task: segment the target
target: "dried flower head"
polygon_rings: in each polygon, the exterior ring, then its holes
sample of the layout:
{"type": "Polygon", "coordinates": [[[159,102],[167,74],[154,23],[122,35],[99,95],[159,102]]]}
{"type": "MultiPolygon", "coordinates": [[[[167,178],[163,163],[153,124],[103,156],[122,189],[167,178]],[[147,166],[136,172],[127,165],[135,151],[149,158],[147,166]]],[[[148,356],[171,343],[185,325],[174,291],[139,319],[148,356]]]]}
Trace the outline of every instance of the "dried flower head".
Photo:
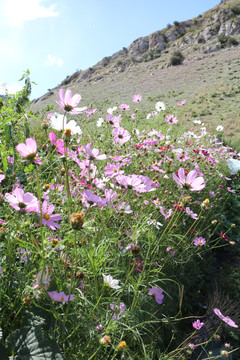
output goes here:
{"type": "Polygon", "coordinates": [[[75,212],[77,213],[73,213],[70,217],[70,221],[72,228],[78,230],[82,229],[85,219],[84,217],[84,213],[82,212],[75,212]]]}

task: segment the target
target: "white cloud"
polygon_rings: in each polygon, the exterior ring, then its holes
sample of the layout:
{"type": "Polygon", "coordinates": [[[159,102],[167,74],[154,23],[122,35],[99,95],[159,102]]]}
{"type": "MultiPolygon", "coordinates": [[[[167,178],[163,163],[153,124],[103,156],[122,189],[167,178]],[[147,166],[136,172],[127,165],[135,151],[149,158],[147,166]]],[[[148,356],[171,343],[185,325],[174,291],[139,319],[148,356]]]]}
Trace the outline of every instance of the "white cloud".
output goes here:
{"type": "Polygon", "coordinates": [[[19,91],[23,89],[22,88],[19,83],[16,82],[11,85],[4,84],[0,85],[0,93],[1,95],[5,95],[7,91],[8,94],[14,94],[19,91]]]}
{"type": "Polygon", "coordinates": [[[55,57],[57,56],[53,56],[49,54],[47,56],[47,60],[45,61],[45,65],[49,66],[53,66],[56,65],[60,67],[63,65],[63,60],[60,58],[55,57]]]}
{"type": "Polygon", "coordinates": [[[17,27],[21,25],[26,21],[34,20],[40,18],[51,17],[58,16],[58,12],[54,11],[56,4],[53,4],[47,7],[42,4],[46,0],[4,0],[4,6],[3,15],[7,18],[8,22],[11,27],[17,27]]]}

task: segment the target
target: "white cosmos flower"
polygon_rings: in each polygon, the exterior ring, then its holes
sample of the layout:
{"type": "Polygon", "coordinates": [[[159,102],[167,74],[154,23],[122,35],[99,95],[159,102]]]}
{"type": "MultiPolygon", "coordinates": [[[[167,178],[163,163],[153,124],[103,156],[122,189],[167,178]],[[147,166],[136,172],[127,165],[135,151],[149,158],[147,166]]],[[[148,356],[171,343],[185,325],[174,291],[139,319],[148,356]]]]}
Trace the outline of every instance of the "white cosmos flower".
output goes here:
{"type": "Polygon", "coordinates": [[[221,132],[219,131],[223,131],[224,127],[222,125],[218,125],[216,129],[216,131],[221,132]]]}
{"type": "Polygon", "coordinates": [[[158,101],[155,105],[155,109],[159,112],[163,110],[165,110],[165,104],[164,103],[159,101],[159,103],[158,101]]]}
{"type": "Polygon", "coordinates": [[[119,280],[113,279],[114,278],[110,275],[104,275],[103,273],[103,278],[104,284],[108,285],[110,288],[115,289],[120,289],[120,286],[117,284],[119,284],[119,280]]]}
{"type": "Polygon", "coordinates": [[[76,134],[80,135],[82,134],[82,130],[81,129],[74,120],[70,120],[69,123],[66,123],[66,129],[70,129],[71,130],[71,134],[73,135],[76,134]]]}
{"type": "Polygon", "coordinates": [[[64,124],[64,128],[67,128],[65,127],[66,123],[66,116],[65,119],[64,118],[64,115],[58,114],[60,113],[55,112],[50,118],[50,123],[52,128],[59,131],[63,129],[63,118],[64,120],[64,124]]]}
{"type": "Polygon", "coordinates": [[[202,124],[201,120],[193,120],[194,125],[195,124],[197,124],[201,125],[202,124]]]}
{"type": "Polygon", "coordinates": [[[112,108],[108,108],[107,111],[108,114],[112,114],[116,109],[117,111],[117,107],[116,106],[112,108]]]}
{"type": "Polygon", "coordinates": [[[98,126],[96,127],[101,127],[101,126],[104,121],[104,119],[103,118],[99,118],[96,125],[98,126]]]}
{"type": "Polygon", "coordinates": [[[150,112],[148,115],[147,113],[146,119],[150,119],[150,118],[152,115],[150,112]]]}

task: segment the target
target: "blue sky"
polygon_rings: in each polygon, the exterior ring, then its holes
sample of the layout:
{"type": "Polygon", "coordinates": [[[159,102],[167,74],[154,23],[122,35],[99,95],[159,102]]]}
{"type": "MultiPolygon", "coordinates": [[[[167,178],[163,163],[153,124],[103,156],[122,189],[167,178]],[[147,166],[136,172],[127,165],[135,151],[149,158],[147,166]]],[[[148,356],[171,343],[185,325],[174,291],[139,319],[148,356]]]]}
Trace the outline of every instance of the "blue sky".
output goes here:
{"type": "Polygon", "coordinates": [[[197,16],[219,4],[221,0],[107,0],[0,0],[0,29],[1,33],[0,44],[1,53],[0,62],[0,93],[3,93],[2,85],[6,86],[10,93],[20,89],[22,84],[18,82],[25,70],[30,69],[31,79],[38,84],[33,86],[32,99],[36,98],[46,93],[48,89],[55,87],[67,76],[78,70],[83,70],[94,65],[104,57],[109,56],[125,47],[129,46],[137,38],[148,35],[155,31],[160,30],[175,21],[183,21],[197,16]]]}

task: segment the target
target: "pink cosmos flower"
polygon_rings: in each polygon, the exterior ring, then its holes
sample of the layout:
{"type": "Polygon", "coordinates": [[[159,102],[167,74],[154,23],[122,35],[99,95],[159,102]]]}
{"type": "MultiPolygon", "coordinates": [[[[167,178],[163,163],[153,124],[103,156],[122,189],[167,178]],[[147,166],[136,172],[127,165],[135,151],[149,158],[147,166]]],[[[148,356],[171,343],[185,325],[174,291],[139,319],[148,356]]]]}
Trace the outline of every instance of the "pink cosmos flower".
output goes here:
{"type": "Polygon", "coordinates": [[[181,106],[185,104],[186,103],[186,99],[184,99],[184,100],[176,105],[181,106]]]}
{"type": "Polygon", "coordinates": [[[131,137],[130,133],[128,131],[121,127],[120,127],[113,129],[113,133],[114,141],[115,139],[116,143],[118,143],[122,144],[128,141],[131,137]]]}
{"type": "Polygon", "coordinates": [[[224,316],[219,309],[215,308],[214,311],[215,314],[223,321],[230,326],[236,328],[238,328],[238,326],[232,319],[227,316],[224,316]]]}
{"type": "Polygon", "coordinates": [[[126,104],[121,104],[119,107],[120,110],[127,111],[130,109],[130,106],[126,104]]]}
{"type": "Polygon", "coordinates": [[[94,109],[90,109],[85,112],[88,116],[90,118],[91,118],[93,114],[97,113],[97,109],[96,108],[94,109]]]}
{"type": "MultiPolygon", "coordinates": [[[[52,214],[55,208],[53,204],[48,204],[46,200],[45,200],[42,205],[42,223],[43,225],[47,225],[50,229],[55,230],[58,228],[60,228],[60,225],[54,222],[57,221],[58,221],[62,220],[62,216],[57,214],[53,215],[52,214]]],[[[40,208],[38,208],[38,215],[41,216],[40,212],[40,208]]]]}
{"type": "Polygon", "coordinates": [[[66,302],[71,301],[75,299],[75,295],[71,294],[72,295],[67,295],[63,292],[57,293],[59,292],[53,291],[52,292],[48,292],[49,297],[54,301],[61,302],[66,302]]]}
{"type": "Polygon", "coordinates": [[[134,94],[132,101],[136,103],[138,103],[142,101],[142,96],[140,94],[136,94],[135,96],[134,94]]]}
{"type": "Polygon", "coordinates": [[[133,119],[133,121],[136,117],[136,114],[134,113],[132,114],[131,115],[131,119],[133,119]]]}
{"type": "Polygon", "coordinates": [[[196,237],[194,240],[194,245],[197,246],[203,246],[206,242],[206,240],[202,237],[196,237]]]}
{"type": "Polygon", "coordinates": [[[87,145],[83,145],[83,147],[85,150],[87,154],[87,158],[94,160],[93,159],[101,160],[105,160],[107,156],[105,154],[99,155],[97,154],[99,154],[99,150],[97,149],[93,149],[91,150],[92,143],[88,143],[87,145]]]}
{"type": "Polygon", "coordinates": [[[174,124],[178,123],[178,119],[173,115],[170,115],[166,117],[165,120],[168,124],[174,124]]]}
{"type": "Polygon", "coordinates": [[[116,176],[120,174],[123,174],[124,172],[125,171],[121,170],[120,169],[122,165],[120,163],[112,164],[108,163],[105,167],[105,171],[104,175],[105,177],[114,178],[112,177],[116,176]]]}
{"type": "Polygon", "coordinates": [[[56,102],[62,110],[68,112],[68,113],[73,115],[78,114],[82,112],[88,108],[86,107],[78,108],[77,106],[81,99],[81,95],[77,94],[75,94],[72,98],[72,91],[69,89],[68,88],[64,96],[64,89],[60,89],[59,92],[59,97],[56,101],[56,102]]]}
{"type": "Polygon", "coordinates": [[[107,204],[105,199],[103,199],[97,195],[93,194],[90,190],[83,190],[82,197],[81,201],[82,201],[83,206],[87,207],[99,205],[97,206],[101,207],[105,207],[107,204]]]}
{"type": "Polygon", "coordinates": [[[0,183],[1,185],[1,181],[5,178],[5,175],[4,174],[0,174],[0,183]]]}
{"type": "Polygon", "coordinates": [[[197,177],[197,171],[195,170],[190,171],[186,176],[183,168],[180,168],[177,174],[173,173],[173,178],[181,188],[190,189],[190,191],[199,191],[203,189],[206,185],[205,181],[204,181],[203,177],[197,177]]]}
{"type": "Polygon", "coordinates": [[[120,116],[117,116],[117,117],[111,114],[107,114],[106,117],[107,122],[113,127],[118,128],[119,126],[120,121],[122,120],[120,116]]]}
{"type": "Polygon", "coordinates": [[[148,292],[148,295],[150,295],[154,296],[156,301],[158,304],[162,304],[164,296],[163,294],[163,290],[160,288],[156,287],[152,287],[148,292]]]}
{"type": "Polygon", "coordinates": [[[186,207],[185,211],[187,214],[191,216],[191,218],[195,219],[196,221],[198,219],[198,215],[196,214],[191,210],[190,209],[189,207],[186,207]]]}
{"type": "Polygon", "coordinates": [[[16,146],[16,149],[20,155],[24,158],[31,160],[32,160],[36,157],[37,149],[37,144],[35,139],[33,138],[27,138],[26,141],[26,145],[25,143],[21,143],[16,146]]]}
{"type": "Polygon", "coordinates": [[[171,208],[166,214],[165,212],[165,208],[161,206],[160,208],[160,212],[164,217],[166,221],[169,217],[171,217],[174,212],[171,208]]]}
{"type": "Polygon", "coordinates": [[[197,319],[196,321],[192,323],[193,328],[197,329],[195,330],[200,330],[204,325],[205,324],[199,321],[201,320],[197,319]]]}
{"type": "MultiPolygon", "coordinates": [[[[55,146],[56,148],[56,152],[58,152],[63,155],[65,151],[64,148],[64,141],[62,139],[58,139],[57,141],[57,135],[52,132],[49,133],[49,138],[51,145],[55,146]]],[[[68,153],[68,148],[67,151],[68,153]]]]}
{"type": "Polygon", "coordinates": [[[6,192],[5,197],[10,203],[10,204],[15,210],[23,212],[37,212],[38,210],[38,199],[32,194],[28,192],[26,193],[20,188],[15,188],[12,193],[13,194],[7,193],[6,192]]]}

